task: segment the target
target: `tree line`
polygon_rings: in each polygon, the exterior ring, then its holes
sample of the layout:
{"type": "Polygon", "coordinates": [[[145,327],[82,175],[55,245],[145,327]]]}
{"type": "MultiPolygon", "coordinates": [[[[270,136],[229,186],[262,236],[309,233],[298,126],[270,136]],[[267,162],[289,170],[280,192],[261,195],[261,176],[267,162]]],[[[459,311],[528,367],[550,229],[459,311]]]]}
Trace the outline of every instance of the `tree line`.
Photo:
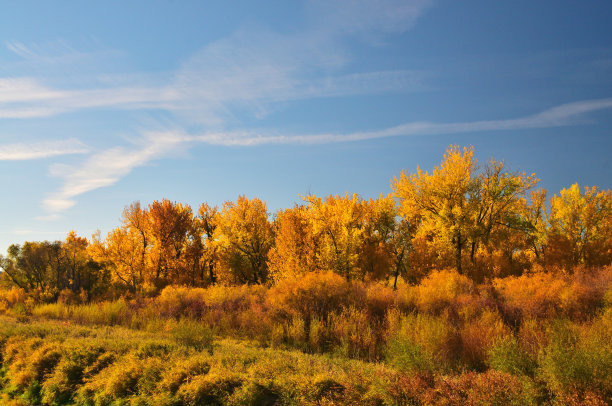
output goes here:
{"type": "Polygon", "coordinates": [[[29,242],[11,245],[5,257],[0,257],[1,278],[26,290],[43,292],[56,296],[63,290],[99,295],[114,293],[153,293],[170,284],[194,286],[249,284],[271,284],[286,278],[297,278],[311,271],[332,271],[349,280],[386,280],[395,287],[399,280],[416,283],[436,269],[453,268],[475,281],[539,271],[571,272],[576,266],[597,267],[612,264],[612,192],[594,187],[581,188],[576,184],[547,199],[547,191],[537,188],[538,179],[532,174],[509,171],[503,161],[493,160],[479,167],[471,149],[450,146],[440,164],[431,171],[403,172],[391,181],[391,193],[367,200],[356,195],[304,196],[302,203],[270,215],[263,200],[241,196],[218,207],[203,203],[196,211],[188,205],[163,199],[144,206],[135,201],[124,209],[120,224],[103,239],[99,233],[88,240],[71,231],[64,242],[29,242]]]}

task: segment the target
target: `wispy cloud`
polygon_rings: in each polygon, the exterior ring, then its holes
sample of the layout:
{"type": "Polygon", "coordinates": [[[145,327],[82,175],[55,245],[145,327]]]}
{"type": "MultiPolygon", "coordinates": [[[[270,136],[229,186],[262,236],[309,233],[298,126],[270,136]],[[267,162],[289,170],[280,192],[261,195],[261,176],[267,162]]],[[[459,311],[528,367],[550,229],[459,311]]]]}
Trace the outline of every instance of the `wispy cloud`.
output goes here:
{"type": "MultiPolygon", "coordinates": [[[[75,165],[54,164],[50,169],[50,174],[63,180],[60,189],[46,197],[42,204],[51,218],[73,206],[77,196],[96,189],[113,185],[133,170],[180,148],[204,142],[232,145],[251,145],[267,140],[278,142],[284,138],[224,132],[227,127],[239,127],[245,118],[261,118],[285,103],[303,99],[402,91],[423,91],[423,73],[408,70],[356,72],[347,72],[343,69],[350,60],[348,49],[338,38],[372,30],[379,32],[398,32],[410,27],[430,2],[421,0],[404,1],[386,0],[377,8],[365,2],[333,7],[327,2],[312,2],[310,8],[320,10],[311,15],[309,27],[302,32],[289,35],[281,34],[259,27],[238,30],[228,37],[208,44],[182,63],[176,71],[149,81],[144,75],[132,74],[133,84],[106,82],[93,79],[88,83],[57,80],[65,75],[47,76],[44,67],[56,70],[78,64],[94,70],[96,65],[91,63],[99,53],[81,52],[63,42],[29,45],[16,41],[5,42],[7,48],[40,71],[27,77],[0,77],[0,118],[23,119],[48,117],[90,109],[139,110],[160,110],[168,114],[178,129],[170,133],[146,132],[139,143],[129,146],[110,147],[94,153],[75,165]],[[195,136],[189,132],[190,128],[222,131],[222,135],[195,136]]],[[[58,150],[45,147],[48,155],[59,154],[58,150]]]]}
{"type": "Polygon", "coordinates": [[[203,49],[186,61],[167,83],[138,86],[115,86],[81,89],[56,88],[42,83],[38,78],[0,78],[0,118],[23,119],[48,117],[70,112],[101,108],[120,110],[162,110],[190,123],[219,126],[233,120],[240,111],[259,117],[265,116],[275,105],[295,100],[390,92],[422,91],[427,89],[422,72],[406,70],[380,71],[347,74],[313,73],[322,69],[331,62],[324,56],[315,56],[319,51],[314,44],[309,52],[300,46],[300,39],[288,39],[274,35],[262,34],[265,38],[252,34],[248,40],[239,35],[231,40],[221,41],[203,49]]]}
{"type": "MultiPolygon", "coordinates": [[[[242,28],[227,37],[208,44],[182,63],[178,69],[152,82],[143,74],[132,74],[132,85],[99,82],[96,72],[98,65],[109,66],[113,63],[96,64],[97,59],[120,58],[120,53],[107,50],[83,52],[60,40],[39,44],[27,44],[17,41],[7,41],[4,46],[23,59],[23,64],[37,67],[38,72],[27,77],[0,77],[0,118],[23,119],[51,116],[88,109],[105,108],[121,110],[163,110],[191,123],[220,127],[246,113],[259,119],[282,103],[302,99],[397,91],[423,91],[423,73],[408,70],[350,73],[341,71],[351,60],[348,49],[338,38],[369,32],[395,32],[407,30],[431,4],[431,0],[384,0],[374,3],[366,1],[349,2],[339,1],[311,1],[307,7],[311,10],[310,27],[297,34],[282,34],[259,27],[242,28]],[[73,78],[89,75],[89,80],[80,81],[73,78]],[[71,75],[75,68],[82,65],[82,71],[71,75]],[[49,76],[49,72],[59,70],[59,74],[49,76]]],[[[15,72],[29,71],[21,66],[15,72]]]]}
{"type": "Polygon", "coordinates": [[[79,90],[54,89],[43,85],[33,78],[0,78],[0,118],[32,118],[53,116],[62,113],[95,108],[133,109],[162,108],[173,98],[171,93],[159,88],[133,87],[125,87],[79,90]]]}
{"type": "Polygon", "coordinates": [[[66,139],[68,140],[48,141],[43,141],[32,143],[17,143],[4,145],[0,145],[0,160],[25,160],[38,159],[70,154],[84,154],[89,152],[89,148],[79,140],[75,139],[66,139]]]}
{"type": "Polygon", "coordinates": [[[63,184],[60,190],[46,198],[43,202],[44,208],[51,213],[61,212],[72,207],[75,203],[74,198],[82,194],[99,188],[111,186],[128,174],[136,167],[142,166],[154,159],[164,156],[177,148],[185,141],[182,136],[168,133],[148,133],[132,148],[117,147],[104,150],[90,156],[80,165],[76,166],[55,164],[51,169],[51,174],[63,179],[63,184]]]}
{"type": "Polygon", "coordinates": [[[387,33],[402,32],[410,29],[421,15],[435,3],[431,0],[380,0],[376,1],[360,0],[339,0],[335,1],[323,0],[315,0],[310,2],[309,7],[314,20],[318,23],[319,27],[327,32],[336,32],[340,34],[357,34],[366,35],[371,39],[379,33],[387,33]]]}
{"type": "Polygon", "coordinates": [[[272,131],[252,131],[212,132],[200,135],[191,135],[180,130],[146,133],[132,149],[118,147],[102,151],[91,156],[80,167],[54,165],[52,173],[64,180],[64,184],[58,192],[45,199],[43,203],[46,210],[51,214],[51,218],[56,219],[56,214],[72,207],[77,196],[96,189],[113,185],[136,168],[144,165],[153,160],[162,158],[181,148],[188,148],[199,143],[232,147],[246,147],[269,144],[291,144],[306,145],[361,141],[389,137],[439,135],[446,134],[559,127],[579,123],[589,113],[612,108],[612,98],[606,99],[588,100],[565,104],[528,116],[504,120],[487,120],[468,122],[440,123],[428,122],[411,122],[388,128],[368,132],[308,134],[302,135],[285,135],[272,131]]]}
{"type": "Polygon", "coordinates": [[[536,114],[512,119],[446,123],[424,122],[413,122],[374,131],[346,133],[335,133],[296,135],[276,134],[269,131],[251,131],[217,132],[189,137],[192,142],[201,142],[215,145],[234,146],[250,146],[268,144],[320,144],[357,141],[390,137],[435,135],[491,131],[495,131],[561,127],[581,123],[588,113],[612,108],[612,98],[580,101],[554,107],[536,114]]]}

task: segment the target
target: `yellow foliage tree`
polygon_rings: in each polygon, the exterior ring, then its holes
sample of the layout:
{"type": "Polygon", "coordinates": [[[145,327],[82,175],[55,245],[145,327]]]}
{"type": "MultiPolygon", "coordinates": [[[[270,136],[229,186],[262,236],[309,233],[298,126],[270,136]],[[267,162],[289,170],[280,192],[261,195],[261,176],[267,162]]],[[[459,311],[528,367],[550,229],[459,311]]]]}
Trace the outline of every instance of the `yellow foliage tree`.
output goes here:
{"type": "Polygon", "coordinates": [[[335,195],[323,199],[312,196],[308,197],[308,207],[311,217],[313,233],[318,243],[317,256],[320,265],[323,270],[331,270],[343,276],[349,281],[355,277],[363,279],[365,274],[359,266],[359,256],[364,229],[365,211],[362,199],[355,194],[349,197],[348,193],[343,196],[335,195]]]}
{"type": "Polygon", "coordinates": [[[314,237],[310,213],[307,206],[297,206],[293,208],[279,211],[274,222],[275,243],[269,253],[268,267],[274,282],[289,278],[294,279],[302,276],[309,272],[319,270],[316,254],[317,244],[314,237]]]}
{"type": "Polygon", "coordinates": [[[479,173],[472,149],[451,146],[446,152],[440,166],[434,168],[431,174],[424,172],[418,167],[416,173],[407,175],[404,171],[392,183],[393,194],[400,201],[400,213],[417,227],[415,237],[429,245],[435,246],[438,254],[437,265],[443,267],[453,263],[458,272],[463,274],[465,265],[469,263],[469,271],[473,277],[480,278],[486,275],[475,271],[479,268],[490,274],[491,268],[482,263],[478,268],[475,260],[502,254],[511,261],[516,250],[518,241],[522,241],[534,228],[525,215],[526,193],[538,182],[534,175],[508,172],[504,167],[504,163],[493,160],[479,173]]]}
{"type": "Polygon", "coordinates": [[[605,191],[601,190],[596,187],[585,187],[583,193],[578,184],[574,184],[568,189],[562,189],[559,195],[554,195],[550,201],[550,212],[548,218],[550,225],[548,233],[546,252],[546,263],[553,266],[570,269],[580,263],[588,267],[606,265],[612,262],[612,194],[609,190],[605,191]]]}
{"type": "Polygon", "coordinates": [[[415,174],[407,174],[402,170],[399,179],[395,177],[392,186],[394,196],[400,200],[400,212],[407,218],[420,218],[419,233],[428,235],[432,239],[439,239],[443,241],[443,245],[453,247],[455,268],[462,274],[462,262],[463,252],[469,241],[471,230],[471,218],[469,197],[476,189],[476,162],[473,156],[473,149],[465,148],[461,151],[457,146],[452,146],[445,152],[444,159],[439,167],[435,167],[431,174],[424,172],[418,166],[415,174]]]}
{"type": "Polygon", "coordinates": [[[94,238],[89,248],[90,253],[95,260],[109,268],[111,272],[111,280],[113,283],[123,285],[134,293],[141,290],[145,275],[145,270],[142,262],[144,250],[141,242],[133,230],[125,226],[115,228],[109,232],[105,241],[103,242],[96,238],[94,238]]]}
{"type": "Polygon", "coordinates": [[[268,220],[266,204],[258,198],[248,199],[244,196],[239,196],[236,202],[225,202],[219,218],[219,242],[222,252],[224,267],[221,271],[225,271],[220,277],[226,283],[239,283],[260,284],[268,282],[268,269],[267,264],[268,252],[274,242],[272,228],[268,220]]]}
{"type": "Polygon", "coordinates": [[[219,259],[219,244],[217,240],[218,228],[220,220],[220,214],[216,206],[212,207],[203,202],[198,211],[198,216],[195,220],[196,226],[199,230],[200,240],[202,244],[201,261],[202,261],[201,268],[202,272],[201,279],[204,280],[204,273],[207,272],[210,283],[214,285],[217,280],[216,269],[219,259]]]}

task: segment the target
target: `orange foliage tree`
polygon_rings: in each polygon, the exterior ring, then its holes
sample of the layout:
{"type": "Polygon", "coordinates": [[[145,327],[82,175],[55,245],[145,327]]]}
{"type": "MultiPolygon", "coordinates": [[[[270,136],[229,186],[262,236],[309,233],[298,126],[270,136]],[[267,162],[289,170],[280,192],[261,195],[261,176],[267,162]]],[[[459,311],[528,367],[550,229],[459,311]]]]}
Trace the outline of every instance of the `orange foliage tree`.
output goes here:
{"type": "Polygon", "coordinates": [[[272,278],[276,281],[289,278],[294,279],[299,278],[309,272],[320,270],[319,264],[317,260],[317,248],[318,244],[315,238],[310,213],[307,206],[297,206],[279,211],[273,224],[275,237],[274,244],[269,253],[268,265],[272,278]]]}

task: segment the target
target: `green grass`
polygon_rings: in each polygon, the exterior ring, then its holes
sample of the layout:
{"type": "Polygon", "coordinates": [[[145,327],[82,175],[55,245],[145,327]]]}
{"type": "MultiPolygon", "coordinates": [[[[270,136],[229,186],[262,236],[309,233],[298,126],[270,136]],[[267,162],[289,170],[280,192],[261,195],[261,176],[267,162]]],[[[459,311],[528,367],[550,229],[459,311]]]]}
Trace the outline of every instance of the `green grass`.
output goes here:
{"type": "MultiPolygon", "coordinates": [[[[298,351],[264,348],[255,343],[228,339],[215,339],[210,350],[205,350],[180,335],[179,339],[171,333],[138,331],[118,326],[87,326],[51,320],[36,320],[26,323],[0,315],[0,345],[2,364],[0,368],[0,404],[13,405],[259,405],[327,405],[362,404],[366,405],[433,404],[488,404],[497,402],[503,404],[530,404],[533,397],[530,382],[524,383],[511,375],[500,372],[477,374],[472,373],[453,376],[407,373],[388,365],[325,355],[306,354],[298,351]]],[[[182,326],[188,333],[194,326],[182,326]]]]}

